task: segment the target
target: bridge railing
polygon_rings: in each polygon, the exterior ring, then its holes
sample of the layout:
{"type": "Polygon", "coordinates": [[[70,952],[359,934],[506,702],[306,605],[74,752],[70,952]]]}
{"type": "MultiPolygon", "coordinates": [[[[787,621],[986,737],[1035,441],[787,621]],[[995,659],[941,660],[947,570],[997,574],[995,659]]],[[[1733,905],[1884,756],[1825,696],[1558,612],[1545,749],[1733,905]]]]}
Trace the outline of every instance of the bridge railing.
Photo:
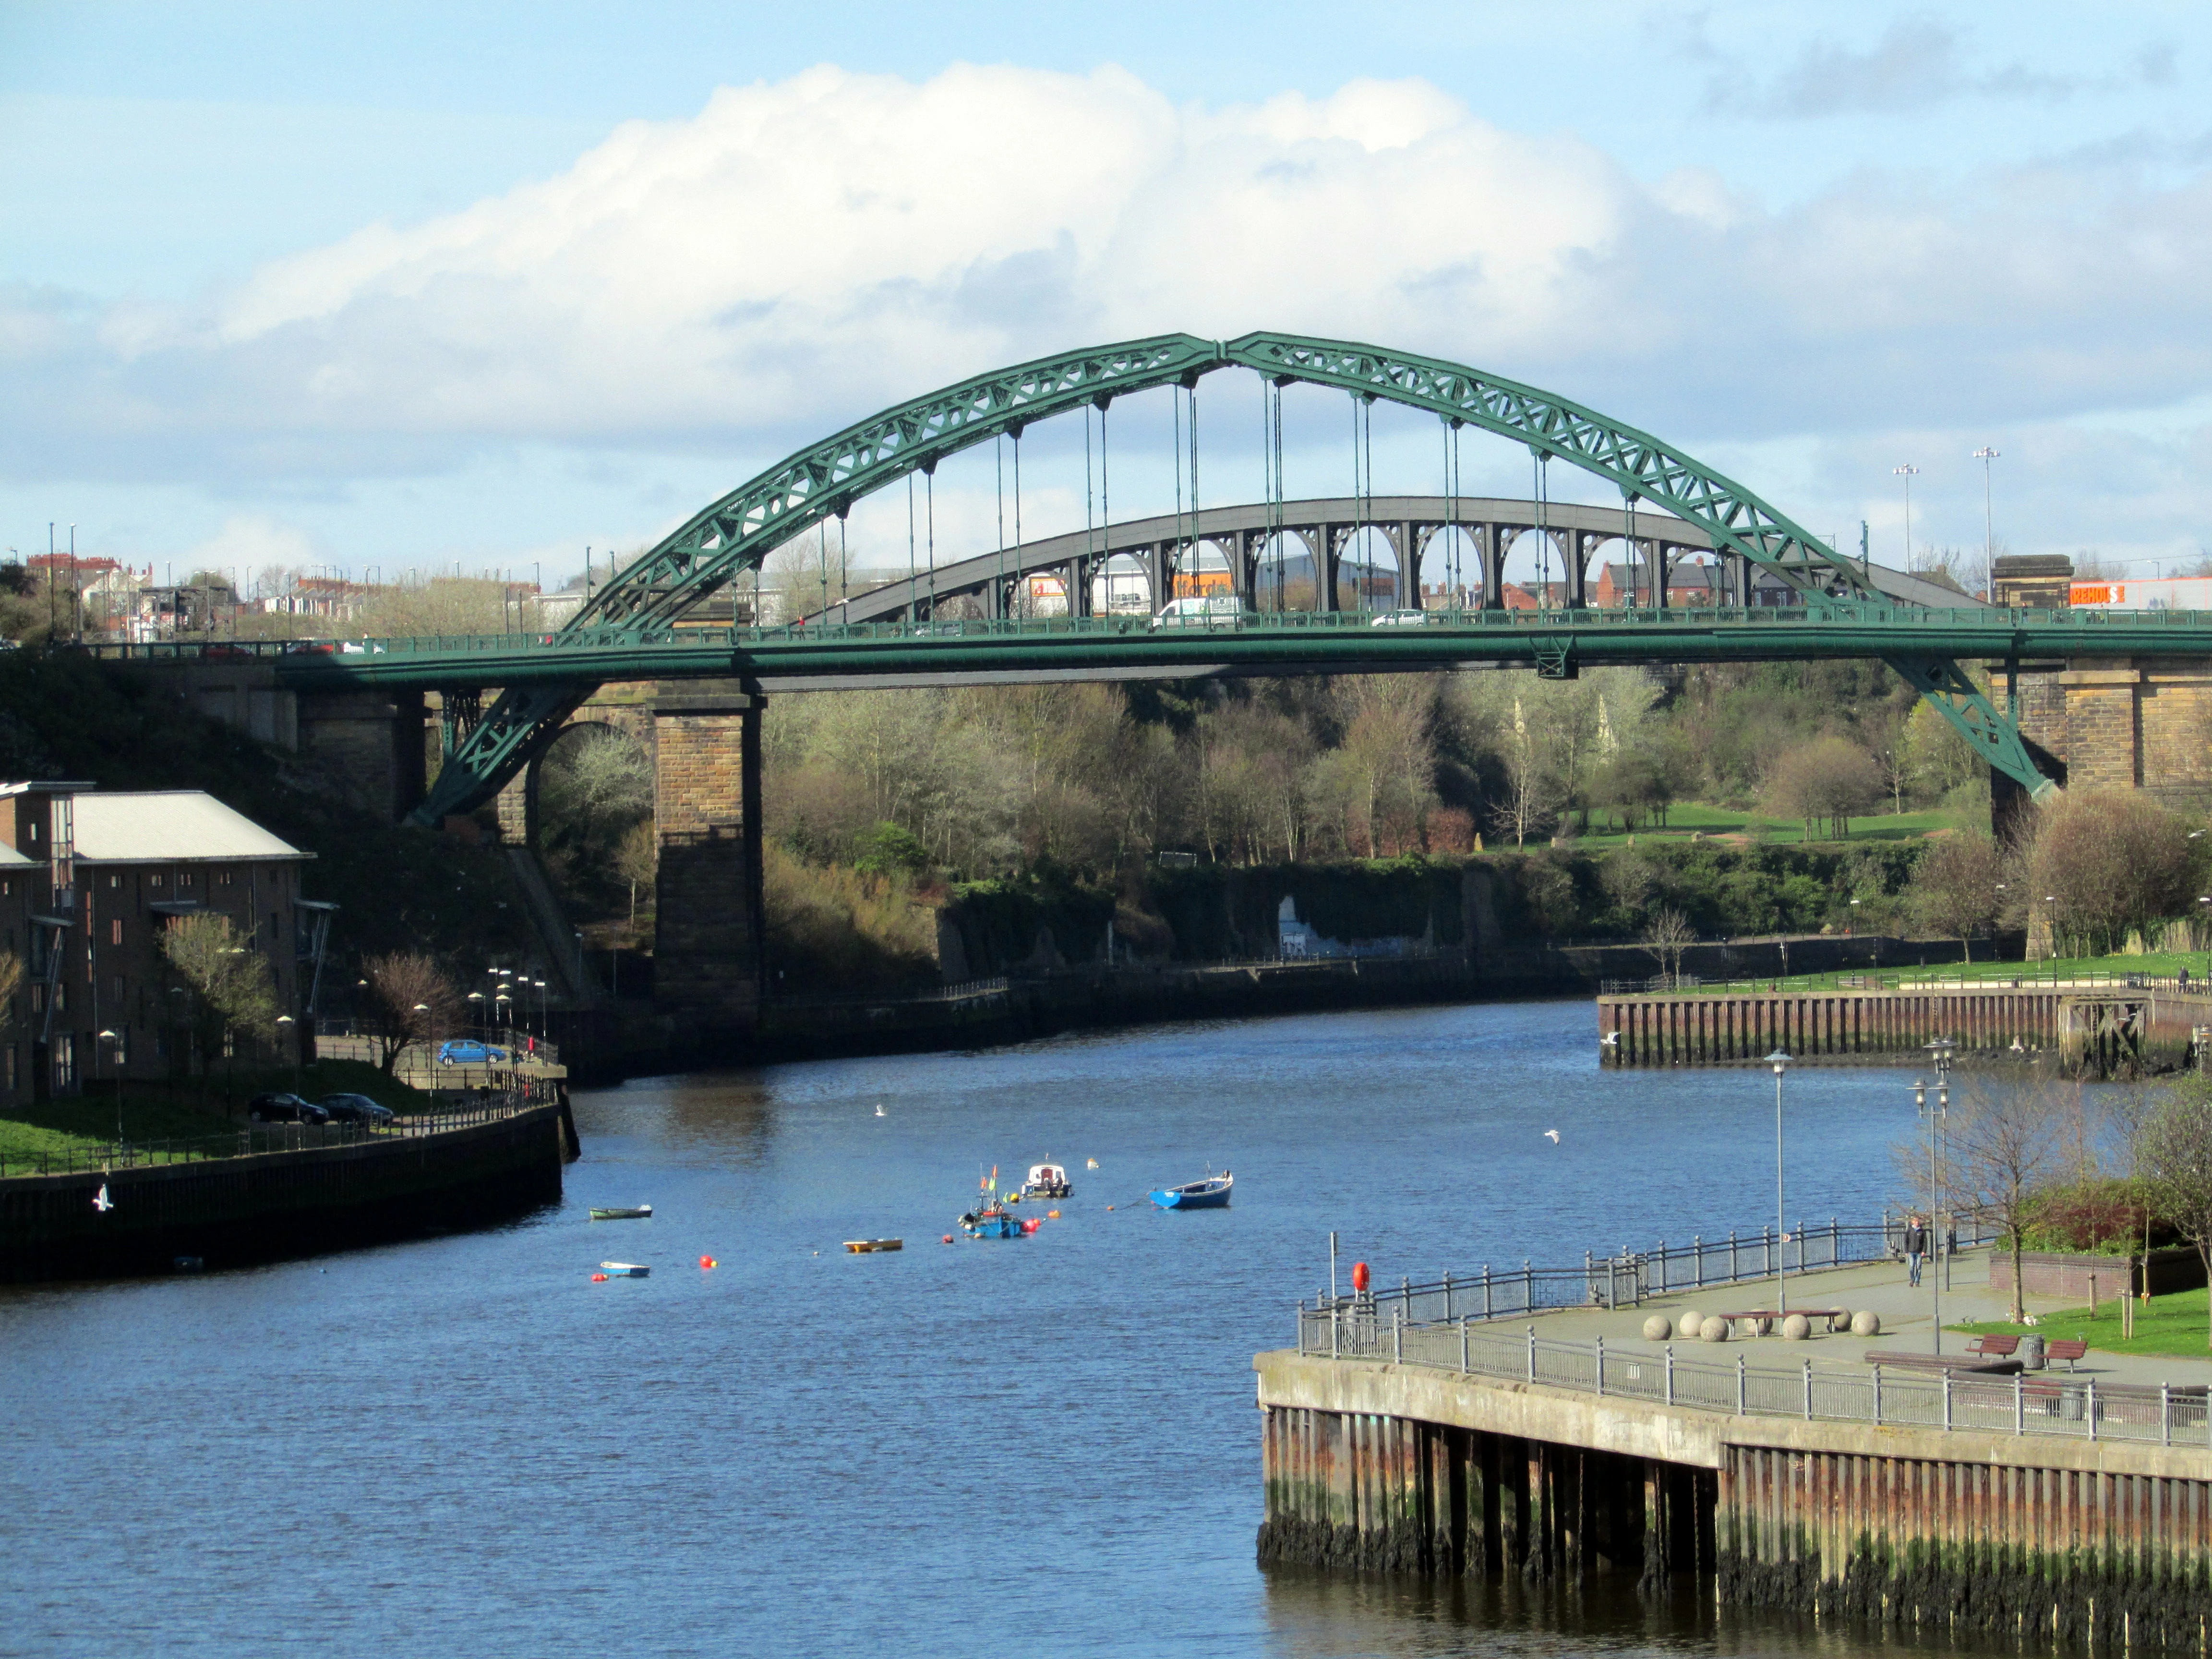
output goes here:
{"type": "Polygon", "coordinates": [[[1409,1325],[1394,1307],[1342,1304],[1297,1311],[1300,1355],[1382,1361],[1735,1415],[1850,1422],[1936,1430],[2200,1446],[2212,1443],[2204,1386],[2100,1382],[2094,1376],[1903,1371],[1878,1364],[1822,1366],[1808,1357],[1797,1366],[1753,1366],[1740,1353],[1732,1363],[1678,1358],[1672,1346],[1609,1349],[1602,1338],[1579,1342],[1476,1329],[1471,1318],[1447,1324],[1409,1325]]]}
{"type": "MultiPolygon", "coordinates": [[[[1373,628],[1385,611],[1250,611],[1240,617],[1159,620],[1147,612],[1075,617],[796,623],[767,627],[594,628],[493,635],[331,638],[314,640],[191,639],[66,647],[106,659],[168,662],[310,659],[339,666],[382,655],[543,657],[545,653],[651,646],[708,649],[945,638],[1169,635],[1230,632],[1329,632],[1373,628]]],[[[2212,612],[2172,611],[2120,612],[2084,609],[2033,610],[1976,606],[1936,610],[1893,604],[1833,600],[1776,606],[1528,610],[1447,609],[1423,612],[1423,628],[1489,633],[1680,626],[1684,622],[1783,629],[1814,624],[1860,623],[1907,632],[2032,625],[2119,634],[2212,628],[2212,612]]]]}

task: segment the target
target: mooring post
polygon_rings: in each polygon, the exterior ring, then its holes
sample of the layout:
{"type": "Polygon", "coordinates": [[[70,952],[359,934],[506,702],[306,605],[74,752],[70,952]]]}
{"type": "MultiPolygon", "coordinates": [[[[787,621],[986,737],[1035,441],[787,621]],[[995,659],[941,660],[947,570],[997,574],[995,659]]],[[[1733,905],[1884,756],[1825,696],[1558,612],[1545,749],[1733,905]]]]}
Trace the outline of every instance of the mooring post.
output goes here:
{"type": "Polygon", "coordinates": [[[1747,1362],[1744,1355],[1739,1354],[1736,1367],[1736,1413],[1740,1416],[1746,1414],[1747,1406],[1747,1362]]]}
{"type": "Polygon", "coordinates": [[[1738,1277],[1738,1246],[1736,1231],[1732,1228],[1729,1239],[1729,1278],[1731,1282],[1738,1277]]]}
{"type": "Polygon", "coordinates": [[[1674,1347],[1671,1342],[1666,1346],[1664,1359],[1665,1399],[1667,1404],[1672,1406],[1674,1402],[1674,1347]]]}
{"type": "Polygon", "coordinates": [[[1468,1321],[1463,1316],[1460,1321],[1461,1368],[1463,1375],[1471,1371],[1468,1321]]]}
{"type": "Polygon", "coordinates": [[[1605,1392],[1604,1355],[1604,1342],[1601,1334],[1594,1340],[1594,1364],[1595,1381],[1595,1392],[1599,1397],[1602,1397],[1605,1392]]]}
{"type": "Polygon", "coordinates": [[[2024,1435],[2024,1372],[2016,1371],[2014,1375],[2014,1431],[2016,1436],[2024,1435]]]}
{"type": "Polygon", "coordinates": [[[1536,1376],[1536,1338],[1535,1328],[1532,1323],[1527,1328],[1527,1379],[1533,1382],[1536,1376]]]}
{"type": "Polygon", "coordinates": [[[1483,1302],[1484,1316],[1486,1321],[1493,1316],[1492,1302],[1492,1273],[1489,1264],[1486,1262],[1483,1268],[1483,1302]]]}
{"type": "Polygon", "coordinates": [[[1693,1235],[1693,1278],[1692,1289],[1702,1288],[1705,1282],[1703,1275],[1703,1246],[1701,1235],[1693,1235]]]}
{"type": "Polygon", "coordinates": [[[2087,1420],[2089,1439],[2094,1441],[2097,1437],[2097,1421],[2095,1389],[2095,1381],[2094,1376],[2088,1379],[2086,1387],[2086,1413],[2087,1420]]]}
{"type": "Polygon", "coordinates": [[[2160,1387],[2161,1431],[2161,1444],[2171,1446],[2170,1383],[2162,1379],[2160,1387]]]}
{"type": "Polygon", "coordinates": [[[1872,1367],[1872,1377],[1873,1422],[1878,1425],[1881,1420],[1881,1389],[1882,1375],[1881,1364],[1875,1363],[1872,1367]]]}
{"type": "Polygon", "coordinates": [[[1446,1322],[1449,1322],[1455,1316],[1452,1274],[1447,1269],[1443,1279],[1446,1304],[1445,1310],[1446,1322]]]}
{"type": "Polygon", "coordinates": [[[1340,1323],[1341,1310],[1340,1305],[1333,1302],[1331,1307],[1330,1329],[1331,1334],[1330,1353],[1333,1360],[1340,1357],[1340,1323]]]}
{"type": "Polygon", "coordinates": [[[1942,1428],[1948,1431],[1953,1427],[1951,1373],[1947,1368],[1942,1374],[1942,1428]]]}
{"type": "Polygon", "coordinates": [[[1393,1352],[1394,1363],[1403,1364],[1402,1339],[1404,1308],[1401,1304],[1393,1308],[1393,1352]]]}
{"type": "Polygon", "coordinates": [[[1302,1298],[1296,1305],[1295,1316],[1297,1327],[1297,1352],[1302,1358],[1306,1356],[1306,1328],[1304,1316],[1304,1309],[1302,1298]]]}
{"type": "Polygon", "coordinates": [[[1524,1310],[1533,1312],[1534,1306],[1533,1287],[1533,1267],[1530,1261],[1524,1257],[1524,1310]]]}
{"type": "Polygon", "coordinates": [[[1814,1415],[1813,1382],[1813,1365],[1810,1358],[1807,1358],[1803,1362],[1803,1416],[1808,1420],[1811,1420],[1814,1415]]]}

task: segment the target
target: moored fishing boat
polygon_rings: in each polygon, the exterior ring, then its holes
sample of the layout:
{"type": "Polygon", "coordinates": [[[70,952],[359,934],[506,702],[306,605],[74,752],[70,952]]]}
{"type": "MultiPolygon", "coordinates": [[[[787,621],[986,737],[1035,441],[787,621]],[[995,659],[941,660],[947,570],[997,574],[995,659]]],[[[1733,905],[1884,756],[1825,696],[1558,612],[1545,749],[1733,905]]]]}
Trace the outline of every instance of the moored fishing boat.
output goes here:
{"type": "Polygon", "coordinates": [[[903,1238],[888,1238],[850,1240],[844,1242],[844,1249],[848,1252],[859,1254],[875,1253],[903,1250],[903,1238]]]}
{"type": "Polygon", "coordinates": [[[650,1218],[653,1210],[650,1204],[633,1206],[592,1206],[589,1211],[590,1218],[594,1221],[638,1218],[650,1218]]]}
{"type": "Polygon", "coordinates": [[[1008,1238],[1024,1237],[1034,1229],[1034,1224],[1024,1224],[994,1202],[963,1214],[959,1218],[959,1226],[969,1237],[979,1238],[1008,1238]]]}
{"type": "Polygon", "coordinates": [[[1210,1176],[1200,1181],[1154,1190],[1148,1196],[1155,1205],[1168,1211],[1229,1206],[1234,1176],[1226,1170],[1220,1176],[1210,1176]]]}
{"type": "Polygon", "coordinates": [[[608,1261],[603,1261],[599,1266],[602,1272],[611,1277],[625,1277],[641,1279],[649,1276],[650,1268],[644,1265],[608,1261]]]}
{"type": "Polygon", "coordinates": [[[1020,1196],[1027,1200],[1047,1199],[1055,1200],[1071,1197],[1073,1190],[1064,1167],[1050,1162],[1043,1162],[1030,1167],[1027,1179],[1021,1188],[1020,1196]]]}

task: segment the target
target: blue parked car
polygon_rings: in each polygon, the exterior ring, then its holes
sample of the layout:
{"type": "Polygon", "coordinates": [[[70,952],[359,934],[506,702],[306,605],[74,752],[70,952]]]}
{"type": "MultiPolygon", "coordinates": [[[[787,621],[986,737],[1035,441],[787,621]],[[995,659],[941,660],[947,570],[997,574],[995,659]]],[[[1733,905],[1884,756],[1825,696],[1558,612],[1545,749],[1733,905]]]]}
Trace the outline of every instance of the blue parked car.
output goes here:
{"type": "Polygon", "coordinates": [[[505,1064],[511,1059],[508,1052],[502,1048],[472,1039],[453,1039],[441,1044],[438,1051],[438,1062],[442,1065],[463,1065],[505,1064]]]}

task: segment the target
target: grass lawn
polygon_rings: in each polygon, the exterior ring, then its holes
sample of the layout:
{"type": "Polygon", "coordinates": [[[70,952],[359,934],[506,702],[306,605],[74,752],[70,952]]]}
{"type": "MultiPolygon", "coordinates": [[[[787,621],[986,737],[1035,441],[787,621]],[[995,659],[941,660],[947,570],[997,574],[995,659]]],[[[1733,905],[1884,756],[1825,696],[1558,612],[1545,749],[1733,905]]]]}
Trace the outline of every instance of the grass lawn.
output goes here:
{"type": "MultiPolygon", "coordinates": [[[[1802,822],[1699,803],[1679,803],[1670,808],[1666,825],[1648,824],[1635,832],[1639,841],[1687,841],[1694,837],[1750,836],[1771,844],[1798,844],[1808,841],[1802,822]]],[[[1931,811],[1854,817],[1850,822],[1850,840],[1899,840],[1923,836],[1934,831],[1956,827],[1959,820],[1956,814],[1931,811]]],[[[1576,836],[1574,845],[1602,851],[1626,845],[1628,835],[1603,808],[1593,811],[1590,831],[1576,836]]],[[[1834,845],[1824,833],[1809,839],[1834,845]]]]}
{"type": "Polygon", "coordinates": [[[1968,1334],[2035,1332],[2045,1337],[2087,1339],[2092,1348],[2114,1353],[2212,1358],[2212,1346],[2208,1346],[2208,1298],[2204,1290],[2174,1292],[2136,1305],[2134,1337],[2122,1338],[2121,1310],[2116,1302],[2100,1303],[2093,1317],[2086,1306],[2039,1316],[2039,1323],[2033,1327],[1997,1321],[1963,1323],[1948,1328],[1968,1334]]]}
{"type": "MultiPolygon", "coordinates": [[[[132,1143],[221,1134],[243,1125],[246,1103],[257,1091],[295,1090],[295,1079],[291,1067],[266,1071],[239,1070],[231,1082],[229,1108],[226,1110],[222,1073],[179,1082],[173,1091],[163,1083],[127,1083],[122,1093],[124,1135],[132,1143]]],[[[12,1160],[113,1144],[117,1135],[117,1102],[112,1083],[88,1081],[82,1096],[33,1105],[24,1104],[0,1120],[0,1159],[12,1160]]],[[[417,1113],[431,1109],[428,1094],[385,1077],[373,1064],[350,1060],[325,1060],[306,1067],[298,1079],[298,1091],[311,1100],[340,1091],[364,1094],[399,1112],[417,1113]]]]}

